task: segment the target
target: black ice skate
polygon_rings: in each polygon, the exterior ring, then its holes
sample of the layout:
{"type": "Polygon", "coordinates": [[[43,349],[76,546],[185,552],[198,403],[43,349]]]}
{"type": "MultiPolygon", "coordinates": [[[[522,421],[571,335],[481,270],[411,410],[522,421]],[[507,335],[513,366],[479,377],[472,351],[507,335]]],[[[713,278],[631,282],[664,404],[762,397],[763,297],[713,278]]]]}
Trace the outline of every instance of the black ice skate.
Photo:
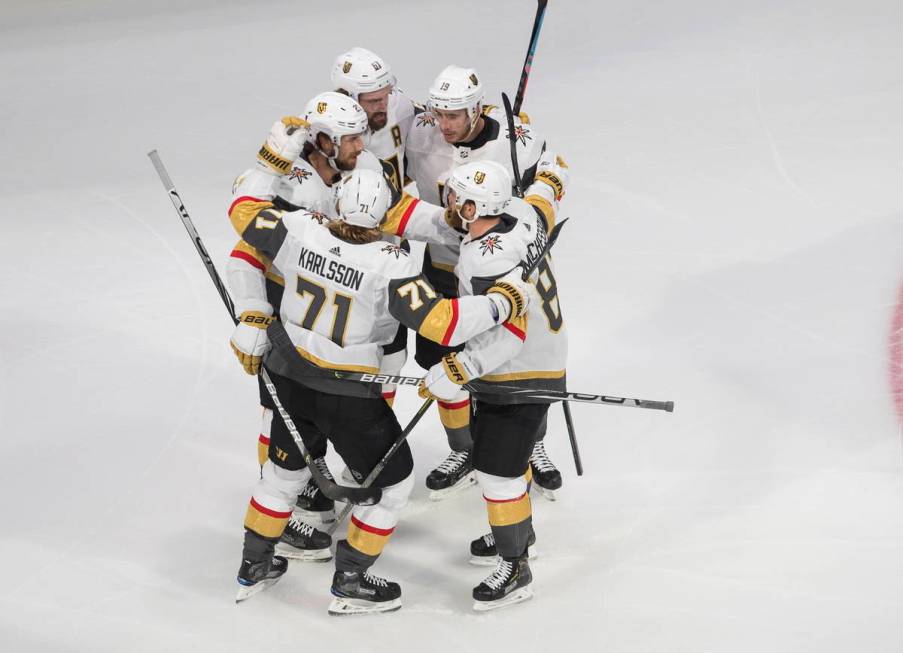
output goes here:
{"type": "Polygon", "coordinates": [[[534,595],[530,586],[532,578],[526,554],[516,558],[499,558],[495,571],[473,590],[474,605],[473,609],[477,611],[488,611],[530,599],[534,595]]]}
{"type": "Polygon", "coordinates": [[[401,592],[399,584],[375,576],[366,571],[360,572],[347,572],[335,571],[331,592],[335,597],[329,607],[328,612],[332,615],[339,615],[360,614],[395,611],[401,608],[401,592]]]}
{"type": "MultiPolygon", "coordinates": [[[[298,495],[295,510],[306,519],[323,523],[331,523],[335,520],[334,501],[324,495],[314,481],[310,479],[298,495]]],[[[326,464],[325,459],[321,457],[313,460],[324,476],[330,480],[335,480],[326,464]]]]}
{"type": "Polygon", "coordinates": [[[535,442],[532,454],[529,459],[532,470],[533,478],[533,484],[540,492],[544,496],[548,499],[554,501],[556,500],[556,491],[562,487],[562,478],[559,471],[549,458],[544,448],[544,441],[535,442]]]}
{"type": "Polygon", "coordinates": [[[330,548],[332,541],[331,535],[316,529],[303,521],[293,514],[290,519],[280,539],[275,548],[276,552],[287,558],[308,561],[324,562],[332,559],[330,548]]]}
{"type": "Polygon", "coordinates": [[[476,483],[474,476],[471,452],[467,451],[459,452],[451,451],[447,458],[436,468],[430,472],[426,479],[426,485],[431,491],[429,498],[435,501],[442,500],[467,488],[476,483]]]}
{"type": "MultiPolygon", "coordinates": [[[[471,557],[469,563],[480,566],[490,566],[498,564],[498,554],[493,533],[491,532],[472,541],[470,545],[471,557]]],[[[534,545],[536,541],[535,532],[531,531],[528,541],[527,555],[530,560],[534,559],[537,555],[534,545]]]]}
{"type": "Polygon", "coordinates": [[[243,560],[237,578],[239,587],[235,602],[240,602],[252,596],[278,581],[287,569],[288,563],[285,557],[279,556],[273,556],[271,560],[257,561],[243,560]]]}

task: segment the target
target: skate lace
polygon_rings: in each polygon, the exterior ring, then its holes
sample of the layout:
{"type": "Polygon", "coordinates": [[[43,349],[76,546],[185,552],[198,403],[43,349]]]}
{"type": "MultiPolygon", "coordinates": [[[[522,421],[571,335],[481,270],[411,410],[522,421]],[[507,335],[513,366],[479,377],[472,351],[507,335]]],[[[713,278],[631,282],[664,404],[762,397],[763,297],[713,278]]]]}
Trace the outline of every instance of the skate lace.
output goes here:
{"type": "Polygon", "coordinates": [[[445,473],[451,472],[462,466],[466,461],[469,455],[469,452],[460,452],[452,451],[446,459],[435,470],[445,473]]]}
{"type": "Polygon", "coordinates": [[[368,572],[364,572],[363,576],[366,582],[381,587],[387,587],[389,582],[384,579],[377,576],[373,575],[368,572]]]}
{"type": "Polygon", "coordinates": [[[289,525],[304,536],[311,537],[314,531],[314,527],[304,522],[294,514],[289,518],[289,525]]]}
{"type": "MultiPolygon", "coordinates": [[[[312,479],[305,484],[300,493],[301,495],[313,499],[320,489],[312,479]]],[[[318,470],[329,480],[334,480],[324,458],[322,457],[314,459],[314,462],[318,470]]]]}
{"type": "Polygon", "coordinates": [[[495,545],[494,533],[490,532],[490,533],[483,535],[482,538],[484,542],[487,547],[491,547],[495,545]]]}
{"type": "Polygon", "coordinates": [[[323,474],[323,476],[332,481],[334,481],[334,478],[329,469],[327,465],[324,457],[320,457],[313,460],[319,471],[323,474]]]}
{"type": "Polygon", "coordinates": [[[551,471],[556,469],[555,465],[550,460],[545,450],[543,441],[535,443],[530,461],[540,472],[551,471]]]}
{"type": "Polygon", "coordinates": [[[509,578],[513,569],[513,564],[510,562],[503,559],[500,559],[496,570],[486,579],[482,582],[493,590],[498,590],[509,578]]]}

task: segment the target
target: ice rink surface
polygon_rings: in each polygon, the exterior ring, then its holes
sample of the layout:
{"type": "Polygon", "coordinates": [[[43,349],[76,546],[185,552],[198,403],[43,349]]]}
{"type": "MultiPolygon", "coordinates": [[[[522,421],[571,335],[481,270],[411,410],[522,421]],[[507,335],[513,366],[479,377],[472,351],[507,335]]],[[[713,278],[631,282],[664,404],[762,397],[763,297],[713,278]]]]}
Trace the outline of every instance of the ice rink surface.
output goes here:
{"type": "MultiPolygon", "coordinates": [[[[551,2],[524,107],[571,165],[572,181],[562,214],[573,217],[557,245],[558,280],[571,335],[571,390],[676,401],[675,414],[575,404],[573,409],[587,472],[576,478],[559,409],[555,409],[547,447],[566,477],[559,502],[533,497],[540,556],[533,565],[536,596],[531,602],[479,617],[471,611],[470,590],[487,572],[467,564],[466,543],[486,530],[485,508],[476,489],[441,504],[429,503],[421,480],[445,455],[444,435],[434,413],[411,436],[419,480],[410,507],[375,571],[402,583],[405,608],[390,616],[337,619],[326,616],[332,566],[295,563],[278,585],[240,606],[233,604],[245,506],[257,475],[255,386],[228,350],[230,323],[145,154],[158,148],[214,260],[222,267],[235,238],[225,215],[232,179],[250,165],[269,125],[327,87],[333,57],[355,44],[375,49],[394,66],[402,88],[420,99],[437,71],[452,62],[480,69],[492,100],[515,89],[535,8],[531,2],[302,2],[5,1],[0,8],[1,223],[0,519],[0,649],[6,652],[313,651],[475,651],[898,652],[903,650],[903,462],[897,404],[903,405],[901,286],[903,279],[903,11],[898,1],[551,2]]],[[[403,423],[420,403],[409,391],[395,404],[403,423]]]]}

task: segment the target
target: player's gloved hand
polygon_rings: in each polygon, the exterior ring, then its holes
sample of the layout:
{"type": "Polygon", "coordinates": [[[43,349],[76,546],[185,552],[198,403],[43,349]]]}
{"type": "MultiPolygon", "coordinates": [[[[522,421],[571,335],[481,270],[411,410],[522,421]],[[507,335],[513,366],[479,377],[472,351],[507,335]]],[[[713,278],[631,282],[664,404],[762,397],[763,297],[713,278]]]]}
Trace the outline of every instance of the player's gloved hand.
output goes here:
{"type": "Polygon", "coordinates": [[[542,154],[537,166],[536,174],[534,183],[539,182],[544,183],[551,187],[557,201],[561,200],[565,192],[566,187],[569,182],[569,170],[568,166],[560,156],[548,150],[542,154]]]}
{"type": "Polygon", "coordinates": [[[249,310],[242,313],[230,339],[230,344],[246,373],[256,376],[259,372],[262,358],[271,348],[266,329],[274,318],[262,312],[249,310]]]}
{"type": "Polygon", "coordinates": [[[510,319],[522,317],[526,314],[530,302],[529,284],[521,279],[521,268],[517,267],[512,271],[501,277],[487,290],[487,297],[495,303],[498,309],[498,316],[495,323],[500,324],[510,319]]]}
{"type": "Polygon", "coordinates": [[[273,172],[280,175],[287,174],[291,171],[293,163],[300,154],[307,139],[309,124],[301,118],[294,116],[288,116],[274,123],[266,140],[259,150],[257,157],[257,164],[266,171],[273,172]]]}
{"type": "Polygon", "coordinates": [[[438,363],[431,367],[424,378],[418,391],[419,395],[424,399],[431,398],[447,401],[454,399],[461,390],[461,386],[467,384],[471,379],[476,377],[476,371],[466,352],[453,353],[447,355],[438,363]]]}

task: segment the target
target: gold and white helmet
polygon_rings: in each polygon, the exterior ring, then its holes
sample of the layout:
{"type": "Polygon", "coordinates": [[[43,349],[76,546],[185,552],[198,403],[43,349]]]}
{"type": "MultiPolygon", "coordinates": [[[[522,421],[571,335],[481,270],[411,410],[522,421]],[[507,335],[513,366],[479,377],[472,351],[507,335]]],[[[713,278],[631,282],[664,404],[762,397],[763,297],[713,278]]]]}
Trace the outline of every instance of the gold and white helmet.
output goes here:
{"type": "Polygon", "coordinates": [[[450,64],[441,72],[434,81],[429,90],[429,109],[452,110],[466,109],[471,125],[475,124],[481,113],[484,96],[484,88],[476,71],[472,68],[464,68],[450,64]]]}
{"type": "Polygon", "coordinates": [[[356,47],[338,56],[333,65],[331,73],[331,80],[335,89],[345,92],[356,101],[360,94],[376,91],[395,84],[395,78],[388,63],[376,54],[364,48],[356,47]]]}
{"type": "Polygon", "coordinates": [[[302,116],[310,125],[308,132],[307,140],[317,147],[317,136],[322,133],[326,135],[334,143],[337,153],[340,144],[341,136],[362,134],[366,143],[369,138],[368,116],[354,99],[341,93],[333,92],[325,92],[317,95],[308,102],[302,116]]]}
{"type": "Polygon", "coordinates": [[[457,167],[453,170],[446,184],[447,190],[455,192],[457,207],[462,207],[468,202],[472,202],[476,209],[474,218],[468,220],[461,215],[459,210],[459,216],[464,222],[469,223],[480,217],[498,215],[504,212],[512,197],[512,183],[510,175],[505,167],[493,161],[478,161],[467,163],[457,167]]]}

